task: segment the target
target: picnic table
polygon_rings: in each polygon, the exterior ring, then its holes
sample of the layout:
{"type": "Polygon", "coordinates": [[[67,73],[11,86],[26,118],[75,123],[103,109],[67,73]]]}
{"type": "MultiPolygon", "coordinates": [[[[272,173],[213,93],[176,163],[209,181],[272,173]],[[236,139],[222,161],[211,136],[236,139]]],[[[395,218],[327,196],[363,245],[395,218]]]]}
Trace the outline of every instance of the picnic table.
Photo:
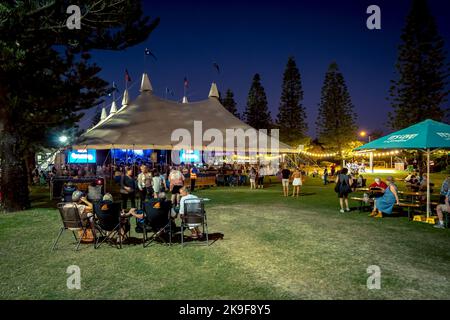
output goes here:
{"type": "MultiPolygon", "coordinates": [[[[426,206],[426,192],[402,191],[398,191],[399,197],[404,195],[405,199],[399,199],[401,203],[397,206],[408,209],[408,219],[412,221],[411,212],[414,208],[415,209],[419,210],[425,206],[426,206]]],[[[359,211],[362,211],[365,201],[369,206],[372,202],[373,204],[374,199],[377,194],[383,193],[383,191],[375,189],[367,188],[358,188],[354,191],[359,192],[369,192],[369,199],[367,203],[367,198],[361,197],[351,197],[352,200],[360,201],[359,211]]],[[[434,206],[440,204],[437,202],[430,202],[430,204],[434,206]]],[[[431,196],[439,196],[439,194],[431,194],[431,196]]]]}

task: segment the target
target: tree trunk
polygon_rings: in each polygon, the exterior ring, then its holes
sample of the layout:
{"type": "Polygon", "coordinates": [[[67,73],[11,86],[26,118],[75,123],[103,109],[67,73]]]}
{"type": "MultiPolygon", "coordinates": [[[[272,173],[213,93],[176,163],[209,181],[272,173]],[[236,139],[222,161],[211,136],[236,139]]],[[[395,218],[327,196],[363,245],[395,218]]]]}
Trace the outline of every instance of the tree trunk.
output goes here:
{"type": "Polygon", "coordinates": [[[5,131],[3,131],[0,143],[0,166],[1,172],[0,185],[0,189],[2,193],[2,209],[9,212],[19,211],[30,208],[28,182],[28,176],[27,172],[24,152],[17,134],[5,131]]]}
{"type": "Polygon", "coordinates": [[[36,166],[35,153],[33,152],[28,152],[26,156],[26,166],[28,182],[28,186],[31,186],[33,183],[33,171],[36,166]]]}

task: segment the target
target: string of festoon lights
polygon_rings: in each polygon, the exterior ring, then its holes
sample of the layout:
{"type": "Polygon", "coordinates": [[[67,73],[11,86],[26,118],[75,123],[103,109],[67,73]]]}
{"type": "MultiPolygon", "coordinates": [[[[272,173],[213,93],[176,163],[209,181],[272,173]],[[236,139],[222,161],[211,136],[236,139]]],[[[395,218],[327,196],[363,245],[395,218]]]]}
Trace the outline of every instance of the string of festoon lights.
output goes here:
{"type": "MultiPolygon", "coordinates": [[[[318,153],[305,151],[301,151],[299,152],[310,157],[321,158],[330,158],[336,156],[337,154],[336,152],[332,153],[318,153]]],[[[391,156],[399,154],[401,152],[398,150],[393,150],[395,151],[390,151],[374,153],[373,154],[374,157],[378,157],[391,156]]],[[[370,156],[370,152],[366,152],[364,153],[354,153],[353,156],[360,157],[366,157],[370,156]]]]}
{"type": "Polygon", "coordinates": [[[311,157],[322,158],[328,158],[333,157],[337,155],[337,153],[317,153],[305,151],[300,151],[300,153],[304,154],[311,157]]]}

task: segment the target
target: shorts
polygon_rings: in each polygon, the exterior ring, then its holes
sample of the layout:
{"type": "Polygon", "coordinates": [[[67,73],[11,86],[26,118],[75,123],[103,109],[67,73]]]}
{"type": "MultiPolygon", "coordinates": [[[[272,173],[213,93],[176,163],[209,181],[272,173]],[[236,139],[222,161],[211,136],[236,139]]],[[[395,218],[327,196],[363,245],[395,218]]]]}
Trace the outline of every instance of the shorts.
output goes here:
{"type": "Polygon", "coordinates": [[[253,183],[257,182],[256,181],[256,179],[254,178],[250,178],[250,182],[253,183]]]}
{"type": "Polygon", "coordinates": [[[282,186],[286,187],[289,186],[289,179],[282,179],[282,186]]]}
{"type": "Polygon", "coordinates": [[[301,186],[302,184],[302,179],[300,178],[295,178],[293,181],[293,186],[301,186]]]}
{"type": "Polygon", "coordinates": [[[183,186],[179,186],[175,185],[175,187],[174,185],[171,191],[172,194],[180,194],[180,190],[182,187],[183,186]]]}

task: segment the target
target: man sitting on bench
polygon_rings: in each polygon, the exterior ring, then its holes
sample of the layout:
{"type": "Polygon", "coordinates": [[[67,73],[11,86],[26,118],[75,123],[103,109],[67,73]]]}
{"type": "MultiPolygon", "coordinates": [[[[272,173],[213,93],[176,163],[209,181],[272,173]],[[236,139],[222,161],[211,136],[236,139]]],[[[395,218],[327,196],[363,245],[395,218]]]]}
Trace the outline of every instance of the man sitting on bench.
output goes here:
{"type": "Polygon", "coordinates": [[[444,211],[448,213],[450,212],[449,198],[450,196],[450,190],[448,190],[446,195],[445,198],[445,204],[442,204],[438,205],[436,209],[439,221],[438,222],[434,227],[436,228],[443,229],[445,228],[444,223],[444,218],[443,213],[444,211]]]}

